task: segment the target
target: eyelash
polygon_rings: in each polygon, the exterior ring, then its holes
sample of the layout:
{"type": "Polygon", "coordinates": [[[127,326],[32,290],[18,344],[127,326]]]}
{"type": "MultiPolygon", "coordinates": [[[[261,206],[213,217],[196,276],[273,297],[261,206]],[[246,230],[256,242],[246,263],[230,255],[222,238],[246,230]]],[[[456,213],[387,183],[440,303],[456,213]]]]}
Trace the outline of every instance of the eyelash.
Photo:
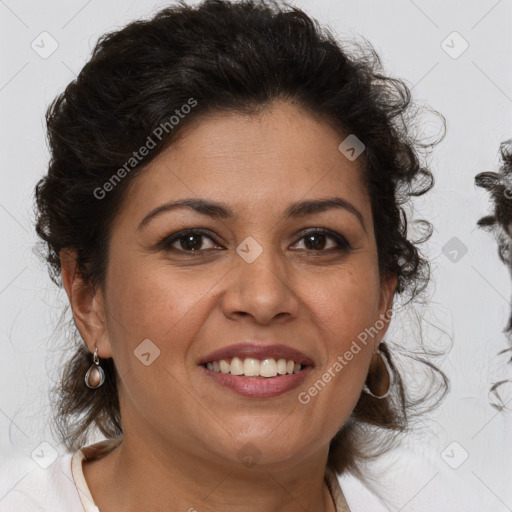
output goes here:
{"type": "MultiPolygon", "coordinates": [[[[191,234],[202,236],[208,238],[217,245],[219,245],[209,232],[200,228],[184,230],[165,237],[157,244],[157,249],[165,251],[175,251],[185,253],[189,253],[193,255],[202,255],[206,252],[217,249],[197,250],[191,250],[179,249],[171,246],[173,243],[191,234]]],[[[304,239],[307,236],[313,234],[321,234],[333,239],[337,243],[338,247],[324,250],[304,249],[309,252],[315,253],[346,252],[350,252],[352,248],[348,241],[344,237],[333,231],[323,228],[314,228],[299,234],[301,235],[297,241],[304,239]]]]}

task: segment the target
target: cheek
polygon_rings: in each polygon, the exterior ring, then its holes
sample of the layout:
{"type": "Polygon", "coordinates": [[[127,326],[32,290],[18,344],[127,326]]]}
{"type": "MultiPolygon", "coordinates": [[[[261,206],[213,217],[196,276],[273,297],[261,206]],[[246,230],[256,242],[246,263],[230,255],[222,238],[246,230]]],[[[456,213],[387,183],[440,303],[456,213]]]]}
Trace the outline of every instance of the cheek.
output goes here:
{"type": "Polygon", "coordinates": [[[314,313],[319,323],[325,327],[327,337],[330,341],[330,351],[342,350],[348,341],[356,337],[377,320],[380,289],[378,273],[373,271],[372,265],[362,264],[347,266],[331,272],[327,275],[308,284],[304,292],[307,297],[309,307],[314,313]]]}
{"type": "Polygon", "coordinates": [[[112,257],[107,292],[108,333],[117,370],[123,383],[120,387],[120,392],[125,394],[125,401],[130,401],[142,417],[147,417],[160,407],[163,398],[170,411],[180,407],[183,398],[175,382],[183,379],[184,368],[182,363],[188,350],[189,340],[193,339],[202,322],[190,321],[208,289],[195,286],[190,282],[190,276],[179,281],[166,265],[145,265],[142,259],[116,258],[112,257]],[[168,391],[162,395],[162,389],[168,391]]]}
{"type": "Polygon", "coordinates": [[[372,336],[375,332],[372,328],[378,318],[378,303],[380,288],[377,274],[364,267],[357,268],[343,269],[330,275],[326,283],[316,282],[316,286],[311,288],[307,299],[310,308],[313,312],[318,331],[322,333],[327,355],[327,359],[322,366],[320,375],[314,386],[306,390],[305,402],[310,398],[318,401],[318,406],[325,406],[331,410],[333,418],[346,419],[359,398],[366,376],[374,344],[372,336]]]}
{"type": "Polygon", "coordinates": [[[107,299],[108,328],[114,357],[118,366],[136,367],[138,362],[133,360],[134,351],[147,338],[159,348],[162,362],[171,364],[175,361],[183,361],[189,345],[199,330],[204,319],[205,306],[219,277],[215,273],[177,272],[164,262],[157,264],[145,264],[143,259],[126,255],[122,258],[113,254],[111,258],[112,263],[109,269],[107,299]]]}

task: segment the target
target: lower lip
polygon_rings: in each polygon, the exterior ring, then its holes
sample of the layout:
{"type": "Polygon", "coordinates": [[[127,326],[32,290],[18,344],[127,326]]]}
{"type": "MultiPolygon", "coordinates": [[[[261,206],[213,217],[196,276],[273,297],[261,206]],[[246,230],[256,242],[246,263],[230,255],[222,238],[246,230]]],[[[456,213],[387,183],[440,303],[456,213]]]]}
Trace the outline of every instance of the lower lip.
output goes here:
{"type": "Polygon", "coordinates": [[[212,380],[219,384],[232,390],[241,395],[256,398],[268,398],[280,395],[290,391],[299,386],[312,369],[311,365],[306,367],[297,373],[282,375],[274,377],[252,377],[238,376],[210,370],[200,365],[199,368],[205,372],[212,380]]]}

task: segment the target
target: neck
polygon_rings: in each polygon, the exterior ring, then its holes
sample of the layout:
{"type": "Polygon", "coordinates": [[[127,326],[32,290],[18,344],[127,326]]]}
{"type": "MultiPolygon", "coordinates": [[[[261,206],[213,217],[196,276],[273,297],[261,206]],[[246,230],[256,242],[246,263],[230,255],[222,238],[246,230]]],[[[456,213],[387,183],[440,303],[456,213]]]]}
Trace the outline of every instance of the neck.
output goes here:
{"type": "Polygon", "coordinates": [[[140,439],[125,431],[123,435],[123,442],[109,454],[101,459],[89,461],[84,464],[84,475],[96,504],[102,512],[152,510],[181,510],[191,512],[207,512],[222,511],[253,512],[263,510],[271,512],[295,512],[307,510],[335,511],[335,506],[324,479],[328,446],[324,451],[296,464],[289,462],[284,466],[257,464],[251,467],[245,467],[239,463],[232,463],[206,459],[197,452],[188,449],[185,443],[170,444],[150,436],[140,439]]]}

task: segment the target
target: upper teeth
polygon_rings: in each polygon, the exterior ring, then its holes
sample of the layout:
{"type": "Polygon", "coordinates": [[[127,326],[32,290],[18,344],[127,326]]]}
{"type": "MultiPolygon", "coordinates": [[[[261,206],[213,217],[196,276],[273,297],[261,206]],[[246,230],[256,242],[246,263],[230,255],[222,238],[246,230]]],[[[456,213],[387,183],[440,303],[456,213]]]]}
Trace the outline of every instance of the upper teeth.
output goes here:
{"type": "Polygon", "coordinates": [[[253,358],[249,358],[241,359],[235,356],[230,363],[224,359],[218,361],[208,362],[206,365],[208,369],[216,372],[229,373],[233,375],[258,376],[267,377],[274,377],[278,375],[282,375],[300,372],[302,365],[291,360],[281,359],[276,360],[273,358],[266,358],[261,361],[253,358]]]}

